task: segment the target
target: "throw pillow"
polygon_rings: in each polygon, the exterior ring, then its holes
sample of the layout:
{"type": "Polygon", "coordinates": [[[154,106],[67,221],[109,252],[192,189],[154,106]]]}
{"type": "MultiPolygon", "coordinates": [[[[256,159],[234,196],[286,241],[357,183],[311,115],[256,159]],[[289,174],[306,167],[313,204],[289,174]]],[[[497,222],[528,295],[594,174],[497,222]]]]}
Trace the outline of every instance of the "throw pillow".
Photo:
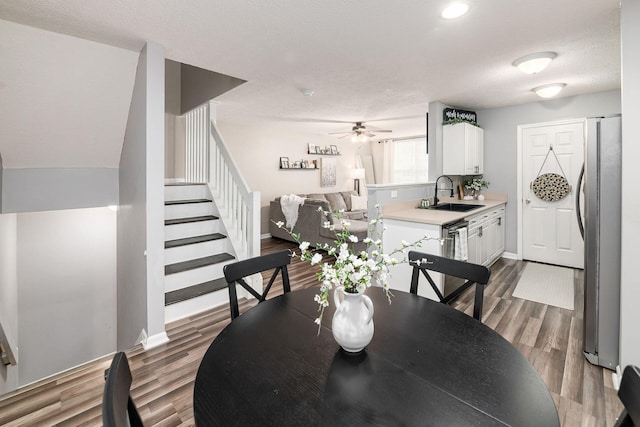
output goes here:
{"type": "Polygon", "coordinates": [[[365,196],[361,196],[351,195],[351,205],[352,211],[359,210],[365,210],[368,208],[367,205],[367,197],[365,196]]]}

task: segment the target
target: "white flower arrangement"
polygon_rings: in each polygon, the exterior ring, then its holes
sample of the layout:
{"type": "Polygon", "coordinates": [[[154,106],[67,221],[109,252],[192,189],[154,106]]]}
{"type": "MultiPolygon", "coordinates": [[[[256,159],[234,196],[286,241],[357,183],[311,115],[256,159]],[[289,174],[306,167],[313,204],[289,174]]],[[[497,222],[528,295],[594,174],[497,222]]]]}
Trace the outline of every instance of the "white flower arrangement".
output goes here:
{"type": "Polygon", "coordinates": [[[481,190],[482,188],[486,188],[489,186],[490,182],[486,181],[481,178],[472,178],[474,179],[465,181],[464,185],[466,189],[477,191],[481,190]]]}
{"type": "MultiPolygon", "coordinates": [[[[349,222],[341,217],[341,211],[333,213],[336,219],[336,225],[327,220],[323,226],[336,232],[335,246],[317,243],[316,248],[324,250],[329,255],[334,257],[334,263],[323,263],[317,276],[321,284],[319,292],[313,299],[319,304],[319,316],[315,319],[319,335],[324,309],[329,306],[328,296],[331,289],[342,286],[346,292],[351,293],[361,292],[371,285],[374,280],[385,289],[390,303],[392,295],[388,284],[389,266],[408,262],[406,255],[407,249],[420,247],[422,242],[429,240],[439,240],[442,246],[444,239],[431,237],[426,234],[413,242],[402,241],[401,246],[388,253],[383,253],[381,235],[384,230],[382,217],[379,206],[376,205],[377,217],[369,221],[368,235],[363,241],[366,245],[367,250],[356,253],[349,247],[349,243],[358,243],[359,239],[348,231],[349,222]],[[394,257],[400,255],[400,260],[394,257]]],[[[282,221],[274,222],[280,228],[284,228],[294,239],[299,245],[301,260],[310,261],[310,265],[317,265],[322,261],[323,257],[319,252],[310,250],[310,242],[300,241],[300,234],[287,229],[282,221]]],[[[318,211],[322,212],[329,219],[331,214],[319,207],[318,211]]],[[[294,250],[292,256],[297,256],[294,250]]]]}

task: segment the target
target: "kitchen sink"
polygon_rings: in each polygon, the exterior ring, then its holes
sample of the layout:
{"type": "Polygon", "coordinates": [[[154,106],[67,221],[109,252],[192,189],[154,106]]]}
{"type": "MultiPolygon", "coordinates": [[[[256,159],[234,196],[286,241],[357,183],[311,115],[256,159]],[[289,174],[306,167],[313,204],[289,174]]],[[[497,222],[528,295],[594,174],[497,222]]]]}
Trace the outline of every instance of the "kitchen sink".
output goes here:
{"type": "Polygon", "coordinates": [[[483,205],[466,204],[450,203],[445,203],[432,206],[431,209],[448,211],[459,212],[466,212],[478,208],[483,207],[483,205]]]}

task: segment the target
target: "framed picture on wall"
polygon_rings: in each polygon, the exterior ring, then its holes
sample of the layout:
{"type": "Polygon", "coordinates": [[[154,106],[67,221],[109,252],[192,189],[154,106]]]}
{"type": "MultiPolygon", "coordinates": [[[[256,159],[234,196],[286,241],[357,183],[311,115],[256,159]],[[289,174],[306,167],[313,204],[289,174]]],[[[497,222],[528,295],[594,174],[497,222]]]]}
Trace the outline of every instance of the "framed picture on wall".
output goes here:
{"type": "Polygon", "coordinates": [[[290,166],[288,157],[280,157],[280,168],[283,169],[288,169],[290,166]]]}
{"type": "Polygon", "coordinates": [[[321,162],[321,187],[328,187],[335,186],[337,181],[336,173],[337,169],[336,165],[337,165],[336,159],[331,158],[323,158],[321,162]]]}

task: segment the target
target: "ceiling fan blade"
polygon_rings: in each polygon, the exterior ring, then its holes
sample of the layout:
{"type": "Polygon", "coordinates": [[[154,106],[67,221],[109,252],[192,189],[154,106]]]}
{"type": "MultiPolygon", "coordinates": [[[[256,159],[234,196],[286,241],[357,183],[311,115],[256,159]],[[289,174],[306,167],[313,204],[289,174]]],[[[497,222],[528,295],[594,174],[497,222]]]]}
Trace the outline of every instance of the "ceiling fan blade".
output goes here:
{"type": "Polygon", "coordinates": [[[347,131],[343,132],[332,132],[328,133],[329,135],[336,134],[350,134],[354,132],[351,131],[347,131]]]}
{"type": "Polygon", "coordinates": [[[392,132],[392,130],[375,129],[371,129],[368,131],[373,132],[377,132],[375,133],[382,132],[392,132]]]}
{"type": "Polygon", "coordinates": [[[361,132],[368,137],[373,138],[371,137],[376,137],[374,136],[376,135],[368,131],[363,131],[365,132],[361,132]]]}

